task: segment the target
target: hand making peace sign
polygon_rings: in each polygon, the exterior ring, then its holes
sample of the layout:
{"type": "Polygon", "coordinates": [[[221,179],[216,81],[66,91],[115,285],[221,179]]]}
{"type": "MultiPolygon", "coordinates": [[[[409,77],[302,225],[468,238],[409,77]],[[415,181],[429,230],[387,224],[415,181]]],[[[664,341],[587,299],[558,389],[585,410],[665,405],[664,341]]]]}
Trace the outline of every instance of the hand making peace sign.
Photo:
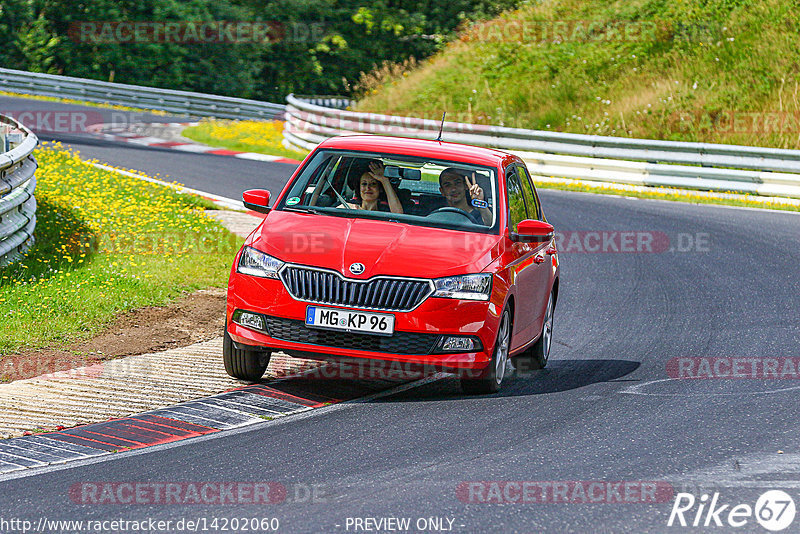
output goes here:
{"type": "Polygon", "coordinates": [[[482,188],[478,184],[476,175],[473,171],[472,176],[472,182],[469,177],[465,177],[465,180],[472,199],[484,200],[484,193],[482,188]]]}

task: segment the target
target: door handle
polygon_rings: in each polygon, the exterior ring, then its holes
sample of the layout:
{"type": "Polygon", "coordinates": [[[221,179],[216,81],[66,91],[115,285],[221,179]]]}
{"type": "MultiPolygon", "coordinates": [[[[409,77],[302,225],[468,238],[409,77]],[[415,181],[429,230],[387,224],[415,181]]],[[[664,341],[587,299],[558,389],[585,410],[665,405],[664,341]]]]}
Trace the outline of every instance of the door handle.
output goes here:
{"type": "Polygon", "coordinates": [[[543,263],[545,260],[545,258],[543,254],[538,254],[533,257],[533,259],[534,263],[539,264],[543,263]]]}

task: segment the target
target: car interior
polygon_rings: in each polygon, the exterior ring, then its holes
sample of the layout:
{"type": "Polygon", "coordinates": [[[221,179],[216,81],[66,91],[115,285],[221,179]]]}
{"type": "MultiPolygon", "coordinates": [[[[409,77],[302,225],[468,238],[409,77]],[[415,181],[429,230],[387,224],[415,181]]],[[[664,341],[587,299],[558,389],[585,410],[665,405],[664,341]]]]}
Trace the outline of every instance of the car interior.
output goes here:
{"type": "MultiPolygon", "coordinates": [[[[301,205],[324,207],[343,207],[344,203],[357,204],[356,191],[362,174],[368,171],[370,162],[376,162],[384,166],[384,173],[394,188],[403,207],[404,214],[425,217],[434,216],[444,220],[450,218],[460,223],[464,222],[464,216],[453,212],[455,208],[444,210],[448,205],[439,188],[439,176],[447,167],[443,165],[430,162],[415,162],[394,160],[387,158],[367,158],[342,155],[335,155],[319,167],[311,179],[303,197],[300,201],[301,205]]],[[[490,209],[493,204],[493,190],[492,183],[488,176],[480,172],[474,172],[479,186],[483,189],[485,202],[490,209]]],[[[475,170],[465,167],[463,170],[465,175],[471,175],[475,170]]],[[[381,203],[388,212],[388,204],[382,199],[381,203]]]]}

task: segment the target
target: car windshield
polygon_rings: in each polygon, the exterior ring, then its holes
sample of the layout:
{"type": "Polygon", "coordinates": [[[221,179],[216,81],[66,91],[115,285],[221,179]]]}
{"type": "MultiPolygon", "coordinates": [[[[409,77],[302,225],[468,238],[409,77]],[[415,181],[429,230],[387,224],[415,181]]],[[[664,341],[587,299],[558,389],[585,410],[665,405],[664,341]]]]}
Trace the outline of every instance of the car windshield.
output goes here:
{"type": "Polygon", "coordinates": [[[320,150],[302,170],[276,209],[291,211],[310,211],[327,215],[357,218],[383,219],[410,224],[495,234],[498,228],[497,205],[497,174],[494,168],[476,165],[398,155],[332,150],[320,150]]]}

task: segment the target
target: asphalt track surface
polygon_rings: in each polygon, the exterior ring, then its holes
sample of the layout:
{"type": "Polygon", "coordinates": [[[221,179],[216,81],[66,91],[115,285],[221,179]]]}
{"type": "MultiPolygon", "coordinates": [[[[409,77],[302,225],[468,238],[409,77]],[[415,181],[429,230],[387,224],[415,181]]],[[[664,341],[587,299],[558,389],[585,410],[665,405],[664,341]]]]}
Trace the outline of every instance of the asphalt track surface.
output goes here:
{"type": "MultiPolygon", "coordinates": [[[[471,481],[585,482],[600,481],[657,482],[695,495],[719,493],[719,505],[754,504],[767,489],[782,489],[800,504],[800,414],[796,408],[800,386],[798,380],[724,379],[670,380],[666,367],[672,358],[705,357],[775,358],[800,356],[800,231],[800,215],[544,190],[539,192],[548,218],[560,232],[584,231],[615,232],[651,232],[670,246],[659,252],[562,252],[561,293],[556,311],[553,352],[547,369],[512,377],[499,395],[463,397],[455,380],[443,379],[369,402],[342,404],[236,431],[26,474],[0,481],[0,510],[4,519],[123,520],[278,517],[282,532],[357,532],[353,518],[411,518],[412,532],[418,518],[452,518],[452,532],[679,532],[705,529],[667,525],[675,495],[657,503],[583,502],[510,503],[468,502],[458,488],[471,481]],[[278,482],[288,490],[287,500],[274,505],[75,504],[68,494],[73,484],[97,481],[136,482],[278,482]],[[302,498],[311,485],[317,488],[317,499],[302,498]]],[[[85,141],[69,141],[87,154],[117,165],[170,174],[192,187],[231,197],[259,180],[276,183],[289,166],[202,155],[184,154],[85,141]]],[[[742,528],[710,527],[704,531],[766,532],[751,516],[742,528]]],[[[800,531],[800,516],[785,532],[800,531]]],[[[684,515],[691,523],[699,507],[695,506],[684,515]]],[[[725,523],[730,506],[719,518],[725,523]]]]}

